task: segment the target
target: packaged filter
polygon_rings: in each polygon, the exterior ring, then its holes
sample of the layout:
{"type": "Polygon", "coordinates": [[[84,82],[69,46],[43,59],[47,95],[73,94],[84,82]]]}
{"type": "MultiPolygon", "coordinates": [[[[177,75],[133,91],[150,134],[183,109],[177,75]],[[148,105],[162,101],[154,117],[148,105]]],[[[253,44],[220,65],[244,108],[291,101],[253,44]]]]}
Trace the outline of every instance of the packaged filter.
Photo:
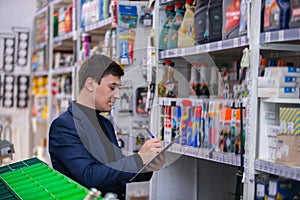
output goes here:
{"type": "Polygon", "coordinates": [[[223,0],[223,33],[222,37],[223,39],[227,39],[237,37],[239,33],[240,13],[240,0],[223,0]]]}
{"type": "Polygon", "coordinates": [[[187,47],[193,46],[194,45],[195,31],[195,26],[194,19],[195,11],[194,0],[186,0],[186,6],[185,4],[186,10],[186,11],[184,15],[183,20],[179,29],[178,34],[178,47],[182,48],[187,47]]]}
{"type": "Polygon", "coordinates": [[[296,28],[300,27],[300,1],[298,0],[291,0],[291,18],[289,24],[289,28],[296,28]]]}

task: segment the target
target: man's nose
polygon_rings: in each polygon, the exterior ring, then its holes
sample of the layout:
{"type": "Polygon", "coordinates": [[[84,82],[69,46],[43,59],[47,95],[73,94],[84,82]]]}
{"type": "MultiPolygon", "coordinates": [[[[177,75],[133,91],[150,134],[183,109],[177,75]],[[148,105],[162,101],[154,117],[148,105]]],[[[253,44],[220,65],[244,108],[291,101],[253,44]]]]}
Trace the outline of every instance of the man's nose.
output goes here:
{"type": "Polygon", "coordinates": [[[119,99],[121,98],[120,89],[118,88],[116,88],[114,92],[114,98],[119,99]]]}

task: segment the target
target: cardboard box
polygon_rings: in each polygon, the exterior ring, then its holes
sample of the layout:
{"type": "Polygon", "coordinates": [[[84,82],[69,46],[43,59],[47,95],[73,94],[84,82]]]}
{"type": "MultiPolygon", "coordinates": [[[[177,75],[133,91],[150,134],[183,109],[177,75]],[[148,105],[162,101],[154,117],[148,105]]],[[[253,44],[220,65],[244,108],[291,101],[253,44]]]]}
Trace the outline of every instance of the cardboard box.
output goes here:
{"type": "Polygon", "coordinates": [[[295,108],[281,107],[279,111],[280,132],[280,134],[300,135],[300,108],[295,108]]]}
{"type": "Polygon", "coordinates": [[[290,166],[300,166],[300,136],[292,135],[278,135],[277,138],[276,157],[275,162],[284,164],[290,166]]]}
{"type": "Polygon", "coordinates": [[[258,88],[257,92],[258,92],[257,96],[259,97],[266,98],[274,97],[275,98],[292,98],[299,99],[299,88],[297,87],[282,87],[280,88],[258,88]]]}
{"type": "Polygon", "coordinates": [[[297,86],[299,82],[299,77],[295,76],[285,76],[281,78],[275,77],[258,77],[258,87],[261,88],[267,87],[268,88],[272,88],[289,87],[297,87],[297,86]]]}

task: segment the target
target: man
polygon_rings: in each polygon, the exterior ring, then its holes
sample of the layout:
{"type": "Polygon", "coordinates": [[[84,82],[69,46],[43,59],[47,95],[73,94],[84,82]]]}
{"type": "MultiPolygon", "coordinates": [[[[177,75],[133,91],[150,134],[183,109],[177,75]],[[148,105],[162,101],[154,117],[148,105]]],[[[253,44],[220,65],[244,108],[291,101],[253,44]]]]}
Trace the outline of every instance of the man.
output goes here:
{"type": "MultiPolygon", "coordinates": [[[[124,74],[122,68],[108,57],[99,54],[95,54],[87,59],[82,65],[78,73],[79,93],[77,100],[72,102],[66,111],[53,121],[50,127],[49,134],[49,151],[53,168],[64,174],[88,188],[94,187],[100,190],[103,195],[108,192],[116,193],[119,199],[125,199],[126,184],[142,167],[146,163],[152,158],[163,148],[160,139],[153,139],[147,140],[138,153],[131,156],[124,157],[118,145],[114,129],[110,121],[101,115],[102,112],[110,112],[116,100],[120,98],[120,94],[119,87],[121,83],[120,79],[124,74]]],[[[133,181],[147,181],[151,179],[152,175],[151,171],[160,169],[164,163],[164,157],[160,156],[145,172],[138,175],[133,181]]]]}

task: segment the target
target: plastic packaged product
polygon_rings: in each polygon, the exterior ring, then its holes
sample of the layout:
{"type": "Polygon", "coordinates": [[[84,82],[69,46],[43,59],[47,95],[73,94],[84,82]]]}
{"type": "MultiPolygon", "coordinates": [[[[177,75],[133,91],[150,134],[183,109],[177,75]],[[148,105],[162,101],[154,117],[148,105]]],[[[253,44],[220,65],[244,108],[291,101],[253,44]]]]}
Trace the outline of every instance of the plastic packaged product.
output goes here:
{"type": "Polygon", "coordinates": [[[169,74],[169,66],[171,61],[170,60],[166,60],[163,67],[163,76],[161,80],[158,84],[158,97],[163,97],[165,94],[165,90],[164,86],[165,82],[170,78],[168,78],[169,74]]]}
{"type": "Polygon", "coordinates": [[[195,44],[202,44],[206,42],[207,42],[207,37],[206,33],[207,27],[207,10],[209,1],[207,0],[198,0],[197,3],[195,13],[195,27],[196,31],[195,36],[195,44]]]}
{"type": "Polygon", "coordinates": [[[223,33],[222,37],[223,39],[227,39],[237,37],[239,33],[240,13],[240,0],[223,0],[223,29],[223,33]]]}
{"type": "Polygon", "coordinates": [[[211,67],[211,76],[210,81],[208,86],[210,98],[217,98],[218,94],[218,81],[219,71],[217,67],[215,66],[216,67],[211,67]]]}
{"type": "Polygon", "coordinates": [[[178,31],[178,47],[182,47],[181,48],[185,47],[189,47],[194,45],[195,31],[195,26],[194,19],[195,11],[194,0],[186,0],[186,6],[185,4],[186,11],[184,15],[183,20],[180,27],[178,31]]]}
{"type": "Polygon", "coordinates": [[[291,0],[291,19],[289,23],[289,28],[296,28],[300,27],[300,0],[291,0]]]}
{"type": "Polygon", "coordinates": [[[206,63],[201,63],[200,66],[200,79],[199,84],[200,82],[199,93],[199,97],[202,98],[208,98],[210,94],[209,93],[208,84],[210,80],[209,79],[210,73],[210,69],[208,68],[206,63]]]}
{"type": "Polygon", "coordinates": [[[165,23],[162,30],[160,35],[159,46],[159,50],[167,50],[168,40],[168,36],[169,30],[171,26],[173,19],[175,15],[174,8],[173,6],[166,6],[167,21],[165,23]]]}
{"type": "MultiPolygon", "coordinates": [[[[169,70],[169,79],[164,83],[165,97],[177,98],[178,96],[178,81],[174,79],[174,69],[172,69],[172,67],[169,70]]],[[[170,66],[173,66],[172,62],[170,65],[170,66]]]]}
{"type": "Polygon", "coordinates": [[[192,88],[190,92],[191,97],[192,96],[195,96],[199,94],[199,74],[196,68],[195,64],[192,64],[191,69],[190,84],[191,88],[192,88]]]}
{"type": "Polygon", "coordinates": [[[182,23],[183,17],[185,11],[182,3],[176,3],[175,6],[175,11],[176,13],[171,25],[168,35],[168,49],[178,48],[178,31],[182,23]]]}

